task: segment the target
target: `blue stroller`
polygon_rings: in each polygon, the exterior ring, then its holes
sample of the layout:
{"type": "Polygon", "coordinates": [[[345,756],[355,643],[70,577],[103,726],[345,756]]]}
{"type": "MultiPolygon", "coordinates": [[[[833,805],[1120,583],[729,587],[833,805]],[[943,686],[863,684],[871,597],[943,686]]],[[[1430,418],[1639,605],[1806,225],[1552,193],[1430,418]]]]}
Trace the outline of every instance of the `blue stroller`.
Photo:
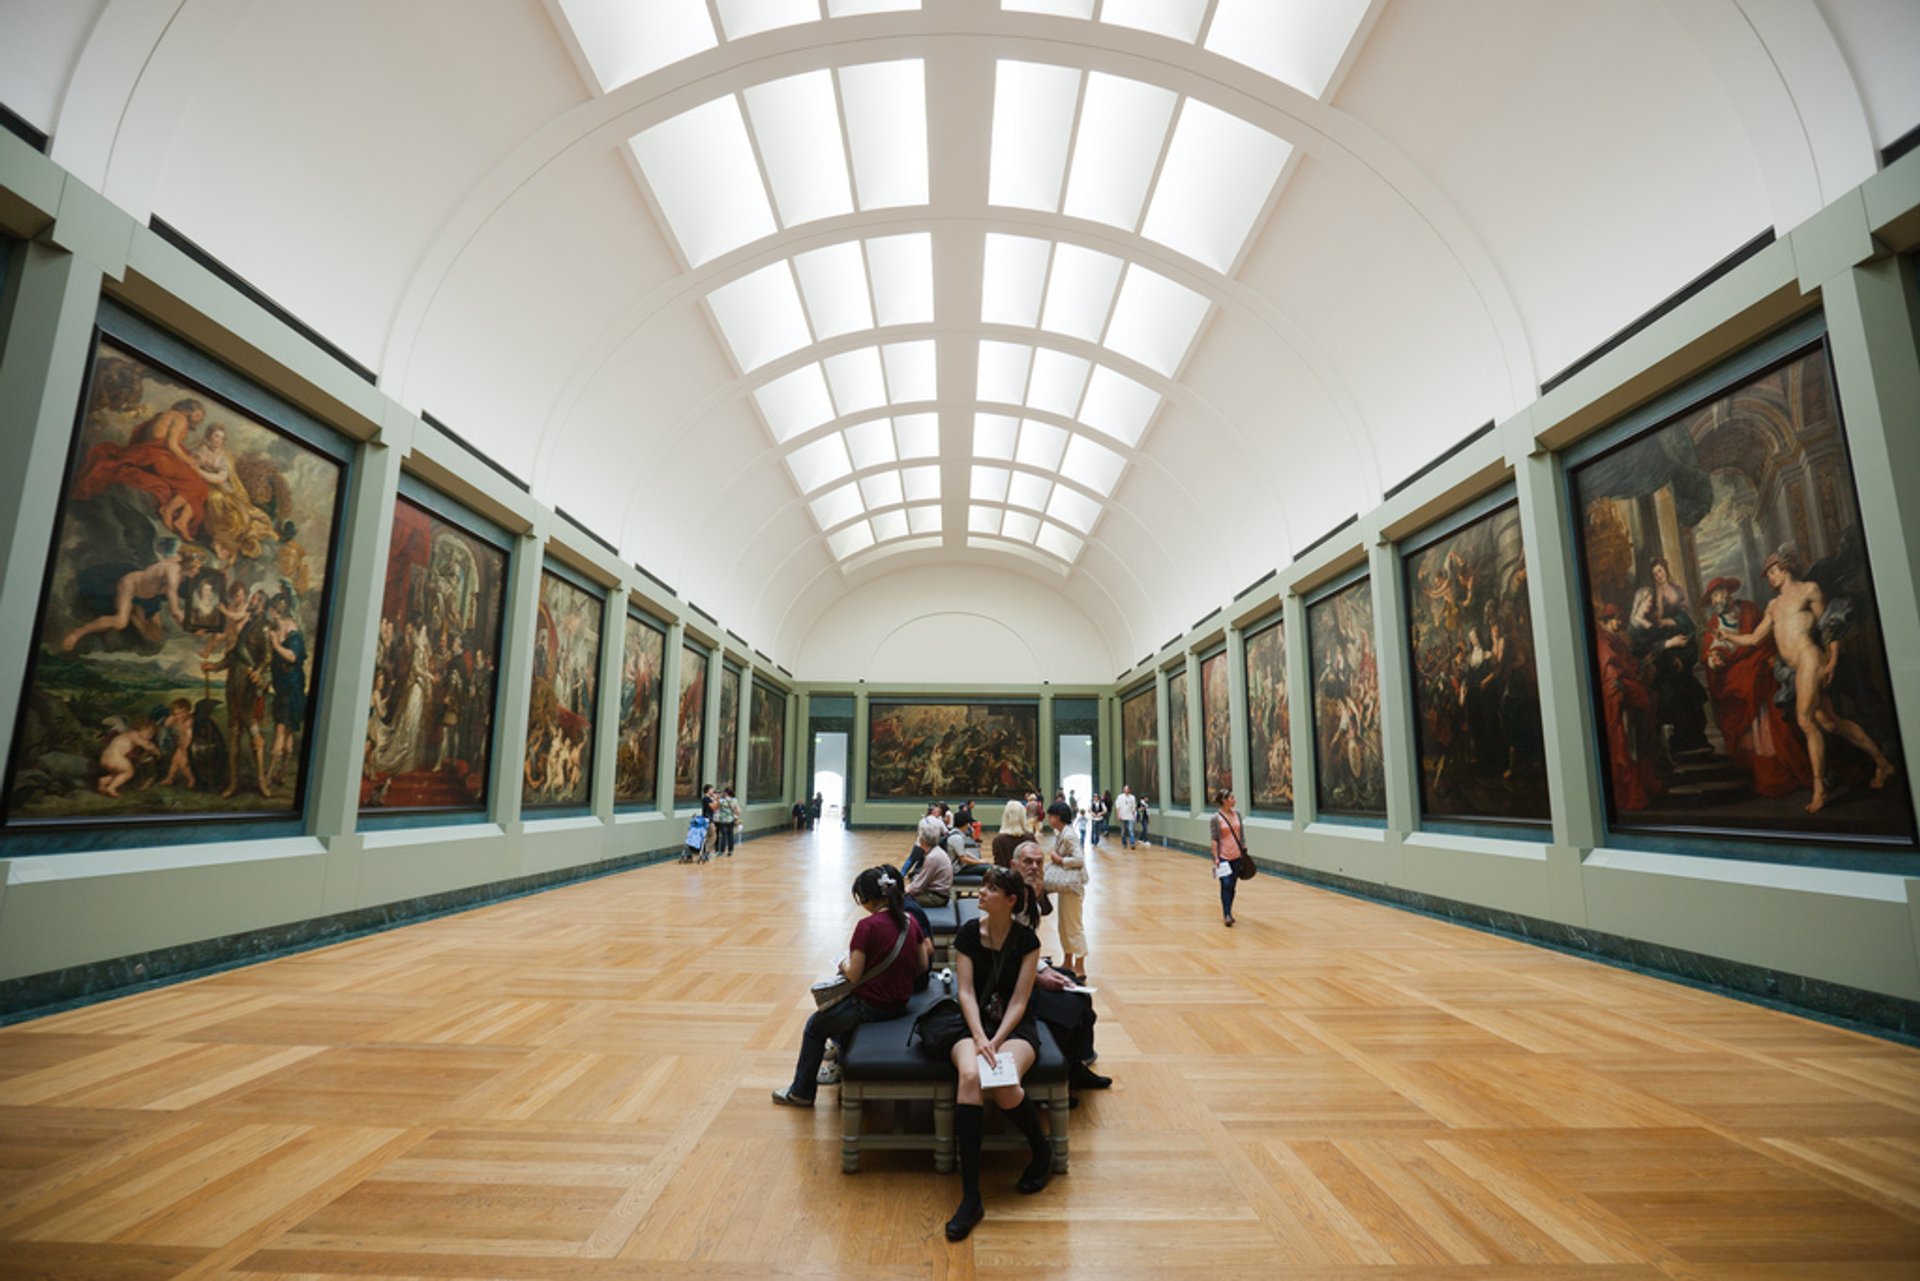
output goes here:
{"type": "Polygon", "coordinates": [[[683,852],[680,861],[684,863],[694,861],[704,848],[710,821],[705,815],[696,815],[691,819],[683,844],[683,852]]]}

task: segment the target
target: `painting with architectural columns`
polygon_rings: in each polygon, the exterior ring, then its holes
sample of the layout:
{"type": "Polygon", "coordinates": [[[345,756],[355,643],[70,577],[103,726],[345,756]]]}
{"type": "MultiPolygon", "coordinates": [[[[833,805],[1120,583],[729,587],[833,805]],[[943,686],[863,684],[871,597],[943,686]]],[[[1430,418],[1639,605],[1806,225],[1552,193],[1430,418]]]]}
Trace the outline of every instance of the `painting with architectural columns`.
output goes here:
{"type": "Polygon", "coordinates": [[[1200,664],[1200,686],[1202,694],[1202,751],[1203,777],[1207,804],[1213,805],[1221,789],[1233,787],[1230,742],[1231,726],[1227,652],[1223,650],[1202,660],[1200,664]]]}
{"type": "Polygon", "coordinates": [[[730,665],[723,664],[720,685],[720,699],[716,753],[717,768],[713,780],[717,788],[739,785],[736,775],[741,705],[741,670],[730,665]]]}
{"type": "Polygon", "coordinates": [[[1191,753],[1191,738],[1189,726],[1186,669],[1181,667],[1168,675],[1169,728],[1171,776],[1171,799],[1174,807],[1190,810],[1193,802],[1190,771],[1191,753]]]}
{"type": "Polygon", "coordinates": [[[1157,774],[1159,755],[1159,746],[1155,720],[1155,687],[1150,684],[1121,703],[1123,766],[1123,783],[1131,786],[1137,796],[1156,796],[1158,792],[1157,774]]]}
{"type": "Polygon", "coordinates": [[[369,812],[483,810],[486,804],[507,562],[507,552],[402,495],[396,501],[379,623],[365,739],[360,804],[369,812]]]}
{"type": "Polygon", "coordinates": [[[1364,578],[1307,607],[1310,668],[1313,673],[1316,791],[1319,812],[1332,815],[1385,816],[1386,796],[1380,709],[1380,689],[1370,578],[1364,578]]]}
{"type": "Polygon", "coordinates": [[[599,661],[605,600],[550,569],[543,569],[534,641],[534,668],[523,775],[523,807],[582,806],[590,801],[599,661]]]}
{"type": "Polygon", "coordinates": [[[703,740],[706,694],[707,654],[690,645],[683,645],[680,661],[680,688],[677,713],[677,733],[674,780],[675,801],[691,802],[698,799],[702,785],[710,780],[701,777],[704,766],[703,740]]]}
{"type": "Polygon", "coordinates": [[[325,650],[326,612],[343,490],[345,446],[324,429],[175,341],[118,320],[132,339],[97,337],[61,492],[33,650],[21,682],[21,713],[5,793],[6,822],[122,825],[150,820],[297,816],[304,802],[312,714],[325,650]]]}
{"type": "Polygon", "coordinates": [[[1543,823],[1550,817],[1542,751],[1540,710],[1526,563],[1517,504],[1509,503],[1406,555],[1404,561],[1416,733],[1423,817],[1443,819],[1543,823]]]}
{"type": "Polygon", "coordinates": [[[867,786],[869,799],[1008,798],[1038,789],[1038,708],[1035,704],[875,702],[870,705],[867,786]]]}
{"type": "Polygon", "coordinates": [[[1611,823],[1623,829],[1803,840],[1809,837],[1911,847],[1915,829],[1908,791],[1901,779],[1891,681],[1841,418],[1825,347],[1816,344],[1571,468],[1591,650],[1593,695],[1611,823]]]}
{"type": "Polygon", "coordinates": [[[780,800],[784,793],[782,781],[785,763],[785,730],[787,695],[755,681],[752,686],[749,705],[749,740],[746,792],[751,803],[780,800]]]}
{"type": "Polygon", "coordinates": [[[1248,713],[1249,793],[1240,804],[1257,810],[1290,811],[1293,805],[1293,780],[1285,623],[1277,615],[1271,624],[1249,634],[1244,642],[1248,713]]]}
{"type": "Polygon", "coordinates": [[[627,617],[623,646],[619,732],[615,773],[615,803],[646,806],[655,804],[658,798],[663,674],[666,636],[664,630],[630,609],[627,617]]]}

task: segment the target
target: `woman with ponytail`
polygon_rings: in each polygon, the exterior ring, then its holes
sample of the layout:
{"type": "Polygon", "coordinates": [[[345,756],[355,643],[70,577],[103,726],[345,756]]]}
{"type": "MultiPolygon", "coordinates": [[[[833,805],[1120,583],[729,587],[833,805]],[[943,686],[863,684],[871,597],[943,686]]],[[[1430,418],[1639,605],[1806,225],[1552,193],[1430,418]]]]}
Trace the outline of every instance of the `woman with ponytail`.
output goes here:
{"type": "Polygon", "coordinates": [[[853,930],[847,955],[838,970],[855,985],[852,996],[815,1012],[807,1022],[792,1084],[771,1094],[776,1104],[811,1108],[828,1038],[841,1040],[858,1025],[900,1015],[914,989],[915,978],[927,969],[932,955],[932,943],[905,907],[902,879],[894,869],[877,867],[862,871],[852,884],[852,896],[865,914],[853,930]]]}

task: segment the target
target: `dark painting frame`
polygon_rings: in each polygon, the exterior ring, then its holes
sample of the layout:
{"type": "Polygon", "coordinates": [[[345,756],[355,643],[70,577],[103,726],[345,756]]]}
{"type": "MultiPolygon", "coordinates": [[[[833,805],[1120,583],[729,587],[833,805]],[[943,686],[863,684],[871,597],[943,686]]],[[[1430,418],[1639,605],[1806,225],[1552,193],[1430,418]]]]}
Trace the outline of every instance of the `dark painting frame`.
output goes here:
{"type": "Polygon", "coordinates": [[[1157,687],[1151,682],[1120,698],[1121,739],[1123,758],[1123,784],[1131,785],[1136,796],[1157,795],[1160,736],[1157,731],[1157,687]]]}
{"type": "Polygon", "coordinates": [[[1191,772],[1192,756],[1191,732],[1188,717],[1187,671],[1184,664],[1168,672],[1167,678],[1171,775],[1170,800],[1174,807],[1189,810],[1193,808],[1191,772]]]}
{"type": "Polygon", "coordinates": [[[1234,790],[1232,759],[1232,726],[1229,659],[1228,651],[1223,645],[1200,659],[1202,781],[1207,806],[1215,806],[1220,789],[1234,790]]]}
{"type": "Polygon", "coordinates": [[[1040,739],[1038,701],[928,697],[873,699],[868,703],[866,735],[866,799],[870,802],[925,802],[941,799],[1008,798],[1039,790],[1040,739]],[[955,733],[978,739],[989,729],[999,734],[1016,734],[1024,758],[1004,762],[995,777],[988,777],[988,768],[963,771],[954,760],[931,762],[931,746],[903,736],[937,731],[950,738],[955,733]],[[929,754],[915,769],[909,758],[917,751],[929,754]],[[898,724],[882,742],[881,734],[890,721],[898,724]],[[933,775],[927,771],[929,761],[940,767],[933,775]],[[898,776],[899,786],[882,791],[898,776]],[[916,718],[917,712],[940,713],[916,718]]]}
{"type": "Polygon", "coordinates": [[[699,801],[703,787],[709,780],[705,778],[706,764],[705,720],[707,693],[707,676],[710,653],[683,636],[681,646],[678,688],[676,695],[676,730],[673,787],[673,800],[676,806],[694,804],[699,801]]]}
{"type": "Polygon", "coordinates": [[[660,753],[664,735],[665,679],[668,628],[629,604],[622,639],[620,702],[616,730],[615,805],[630,810],[660,809],[660,753]],[[649,685],[642,682],[643,671],[635,666],[650,655],[635,652],[636,646],[652,645],[657,651],[649,685]],[[637,776],[643,785],[622,790],[622,779],[637,776]],[[651,721],[651,734],[645,728],[651,721]]]}
{"type": "Polygon", "coordinates": [[[738,769],[740,765],[738,747],[740,723],[743,710],[742,699],[743,669],[723,661],[719,691],[718,724],[718,741],[715,746],[716,769],[713,781],[718,790],[739,786],[738,769]]]}
{"type": "Polygon", "coordinates": [[[784,799],[784,779],[786,764],[786,732],[788,694],[756,679],[751,684],[748,709],[749,739],[746,778],[746,794],[750,804],[784,799]]]}
{"type": "Polygon", "coordinates": [[[1291,690],[1287,628],[1284,610],[1277,611],[1249,627],[1242,635],[1242,667],[1246,693],[1249,776],[1245,801],[1250,812],[1289,817],[1295,804],[1293,756],[1291,737],[1291,690]],[[1266,651],[1277,642],[1277,662],[1267,661],[1266,651]],[[1281,769],[1274,771],[1274,752],[1279,751],[1281,769]],[[1282,776],[1277,781],[1269,776],[1276,772],[1282,776]]]}
{"type": "Polygon", "coordinates": [[[1366,570],[1327,589],[1306,603],[1308,656],[1312,687],[1316,816],[1377,821],[1387,818],[1384,745],[1380,712],[1382,697],[1372,575],[1366,570]],[[1332,769],[1335,751],[1340,752],[1341,769],[1332,769]],[[1337,647],[1328,643],[1336,636],[1348,643],[1337,647]]]}
{"type": "Polygon", "coordinates": [[[522,811],[580,811],[592,808],[594,793],[594,767],[599,727],[599,678],[609,599],[604,589],[549,555],[543,561],[533,624],[534,677],[530,688],[526,748],[522,761],[522,811]],[[578,668],[585,682],[584,711],[563,706],[555,693],[563,626],[555,605],[575,603],[561,599],[559,592],[577,593],[591,610],[592,625],[581,630],[592,650],[588,661],[567,663],[578,668]],[[540,798],[534,791],[537,772],[543,789],[550,790],[556,769],[574,780],[565,794],[540,798]],[[548,584],[556,586],[556,597],[549,599],[548,584]],[[578,747],[577,753],[564,745],[569,740],[578,747]]]}

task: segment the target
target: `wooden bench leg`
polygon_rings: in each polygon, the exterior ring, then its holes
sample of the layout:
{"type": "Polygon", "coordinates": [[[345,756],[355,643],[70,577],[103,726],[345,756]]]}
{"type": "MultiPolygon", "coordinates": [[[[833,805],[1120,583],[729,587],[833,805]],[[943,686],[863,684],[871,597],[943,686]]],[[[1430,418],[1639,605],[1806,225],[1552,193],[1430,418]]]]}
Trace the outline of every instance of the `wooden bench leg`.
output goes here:
{"type": "Polygon", "coordinates": [[[952,1090],[942,1090],[934,1099],[934,1167],[937,1174],[948,1174],[954,1170],[956,1158],[954,1126],[955,1122],[955,1100],[952,1090]]]}
{"type": "Polygon", "coordinates": [[[860,1170],[860,1145],[863,1123],[864,1103],[859,1089],[851,1089],[843,1082],[841,1088],[842,1154],[842,1173],[854,1173],[860,1170]]]}
{"type": "Polygon", "coordinates": [[[1049,1140],[1053,1150],[1053,1173],[1058,1174],[1068,1173],[1069,1163],[1068,1131],[1070,1099],[1063,1091],[1049,1102],[1049,1140]]]}

